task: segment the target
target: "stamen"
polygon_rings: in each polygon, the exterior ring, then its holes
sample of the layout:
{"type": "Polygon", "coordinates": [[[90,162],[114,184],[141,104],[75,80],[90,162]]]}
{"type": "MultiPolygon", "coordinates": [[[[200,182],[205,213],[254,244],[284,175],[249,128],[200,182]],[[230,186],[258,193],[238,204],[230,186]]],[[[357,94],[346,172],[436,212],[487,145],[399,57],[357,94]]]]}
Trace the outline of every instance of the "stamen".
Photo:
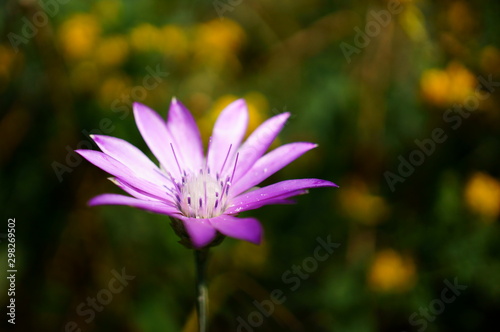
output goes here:
{"type": "MultiPolygon", "coordinates": [[[[173,145],[171,142],[170,144],[172,151],[173,154],[179,170],[180,175],[181,174],[183,174],[182,170],[179,163],[173,147],[173,145]]],[[[185,175],[185,172],[184,173],[185,175]]]]}
{"type": "MultiPolygon", "coordinates": [[[[207,197],[207,185],[206,181],[202,184],[204,184],[204,199],[206,203],[208,202],[207,197]]],[[[206,204],[206,208],[208,208],[208,204],[206,204]]]]}
{"type": "Polygon", "coordinates": [[[177,191],[175,191],[171,188],[166,185],[163,185],[163,186],[167,191],[166,193],[172,197],[174,197],[176,195],[177,191]]]}
{"type": "Polygon", "coordinates": [[[234,176],[238,160],[239,156],[239,153],[237,153],[236,156],[236,158],[232,174],[231,179],[231,183],[233,180],[234,176]]]}
{"type": "Polygon", "coordinates": [[[225,194],[227,195],[226,185],[227,187],[228,183],[230,186],[230,182],[229,182],[230,178],[229,176],[227,177],[225,182],[221,181],[221,185],[222,189],[221,198],[222,200],[222,198],[225,194]]]}
{"type": "Polygon", "coordinates": [[[212,218],[220,214],[225,207],[226,203],[225,195],[227,194],[230,185],[230,176],[225,176],[224,180],[221,179],[217,180],[214,175],[208,174],[208,168],[204,168],[199,173],[197,171],[193,173],[187,172],[187,176],[183,177],[184,183],[178,186],[179,189],[174,187],[173,201],[176,202],[181,212],[186,216],[193,218],[212,218]],[[175,194],[179,195],[180,199],[176,199],[175,194]]]}
{"type": "Polygon", "coordinates": [[[154,170],[160,175],[167,180],[168,180],[173,184],[175,185],[176,182],[171,173],[166,170],[160,170],[156,168],[154,170]]]}
{"type": "Polygon", "coordinates": [[[164,171],[170,176],[170,178],[162,171],[157,168],[154,168],[154,171],[164,178],[168,180],[171,180],[172,179],[170,173],[168,171],[164,171]]]}
{"type": "Polygon", "coordinates": [[[230,144],[229,148],[227,153],[223,164],[221,168],[220,173],[222,174],[224,168],[228,158],[231,150],[232,148],[232,144],[230,144]]]}
{"type": "Polygon", "coordinates": [[[174,189],[168,187],[165,185],[163,185],[163,189],[164,188],[168,190],[166,192],[167,196],[174,198],[177,193],[177,192],[173,190],[174,189]]]}

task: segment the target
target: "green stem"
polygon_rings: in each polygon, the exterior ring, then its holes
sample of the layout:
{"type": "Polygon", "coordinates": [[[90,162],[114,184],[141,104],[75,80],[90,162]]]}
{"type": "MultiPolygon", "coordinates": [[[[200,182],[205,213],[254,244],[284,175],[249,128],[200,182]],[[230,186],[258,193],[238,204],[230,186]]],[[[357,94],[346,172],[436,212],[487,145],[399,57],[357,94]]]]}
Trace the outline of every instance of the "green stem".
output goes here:
{"type": "Polygon", "coordinates": [[[206,264],[208,253],[208,249],[203,249],[201,250],[195,250],[196,278],[196,296],[197,298],[196,303],[199,331],[200,332],[207,332],[207,320],[208,298],[208,294],[206,282],[205,278],[206,270],[206,264]]]}

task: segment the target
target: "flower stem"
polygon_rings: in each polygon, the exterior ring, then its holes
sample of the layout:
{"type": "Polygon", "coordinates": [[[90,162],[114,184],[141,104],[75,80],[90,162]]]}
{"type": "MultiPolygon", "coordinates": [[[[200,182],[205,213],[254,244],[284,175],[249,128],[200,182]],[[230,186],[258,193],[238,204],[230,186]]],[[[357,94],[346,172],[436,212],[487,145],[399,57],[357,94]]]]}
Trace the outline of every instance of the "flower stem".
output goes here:
{"type": "Polygon", "coordinates": [[[195,254],[196,274],[196,296],[197,298],[196,303],[198,322],[199,332],[207,332],[207,320],[208,298],[208,294],[206,282],[205,278],[206,272],[206,264],[208,253],[208,249],[204,249],[200,250],[194,250],[195,254]]]}

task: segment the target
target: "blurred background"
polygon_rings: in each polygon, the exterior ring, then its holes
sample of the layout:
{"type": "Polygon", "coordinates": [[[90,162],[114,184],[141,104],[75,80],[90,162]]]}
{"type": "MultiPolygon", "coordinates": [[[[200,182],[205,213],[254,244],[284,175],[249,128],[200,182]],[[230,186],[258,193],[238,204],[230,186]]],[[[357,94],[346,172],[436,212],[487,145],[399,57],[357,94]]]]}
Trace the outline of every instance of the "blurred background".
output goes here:
{"type": "Polygon", "coordinates": [[[292,116],[274,146],[295,141],[313,141],[320,145],[265,182],[311,177],[327,179],[340,185],[340,189],[316,189],[298,199],[298,205],[266,207],[248,214],[259,217],[265,229],[265,240],[261,247],[228,238],[212,251],[209,265],[210,331],[491,331],[498,323],[500,304],[499,218],[500,210],[500,2],[495,1],[275,0],[157,1],[5,0],[0,11],[0,144],[2,227],[0,231],[2,330],[30,331],[196,331],[194,311],[194,270],[192,252],[179,245],[166,217],[126,207],[109,206],[89,208],[86,201],[103,192],[119,192],[103,172],[75,155],[74,148],[94,148],[88,134],[102,133],[128,140],[151,156],[134,123],[130,104],[137,100],[166,115],[171,98],[175,95],[194,113],[206,142],[220,109],[237,98],[246,98],[250,112],[249,132],[265,119],[287,110],[292,116]],[[16,326],[7,323],[7,218],[16,218],[16,326]],[[310,265],[319,238],[341,244],[325,261],[310,265]],[[287,299],[265,318],[254,303],[269,300],[274,289],[281,290],[287,299]],[[118,292],[113,280],[124,271],[131,277],[118,292]],[[95,311],[87,299],[98,297],[95,311]],[[302,274],[294,273],[294,266],[302,266],[302,274]]]}

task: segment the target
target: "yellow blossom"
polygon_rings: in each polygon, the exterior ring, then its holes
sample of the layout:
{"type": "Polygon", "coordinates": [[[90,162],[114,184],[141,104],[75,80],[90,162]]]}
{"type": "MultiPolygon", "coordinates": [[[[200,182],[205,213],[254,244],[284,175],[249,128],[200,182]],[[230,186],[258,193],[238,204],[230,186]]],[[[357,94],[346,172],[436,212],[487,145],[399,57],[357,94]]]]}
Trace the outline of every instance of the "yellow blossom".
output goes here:
{"type": "Polygon", "coordinates": [[[455,103],[462,104],[470,94],[474,93],[477,83],[475,76],[459,62],[451,62],[445,70],[433,69],[426,70],[422,75],[421,80],[421,88],[424,98],[429,102],[437,106],[442,107],[450,106],[455,103]]]}
{"type": "Polygon", "coordinates": [[[240,65],[236,55],[245,40],[245,34],[242,28],[235,22],[226,18],[223,20],[216,19],[200,25],[195,29],[194,40],[192,45],[195,58],[198,63],[207,64],[213,66],[218,69],[228,67],[235,69],[240,65]]]}
{"type": "Polygon", "coordinates": [[[101,27],[99,22],[94,16],[87,14],[76,14],[63,23],[59,30],[59,40],[64,55],[70,59],[80,59],[88,57],[93,50],[99,38],[101,27]]]}
{"type": "Polygon", "coordinates": [[[237,50],[240,47],[244,40],[245,35],[241,27],[235,22],[229,19],[221,20],[216,19],[199,25],[196,32],[196,47],[208,51],[216,51],[228,52],[237,50]]]}
{"type": "Polygon", "coordinates": [[[369,285],[374,291],[385,292],[405,292],[413,287],[415,282],[415,265],[412,259],[408,257],[404,257],[397,252],[391,249],[387,249],[376,253],[374,260],[369,270],[368,281],[369,285]]]}
{"type": "Polygon", "coordinates": [[[371,194],[365,182],[358,179],[353,179],[344,185],[339,197],[340,202],[343,213],[353,220],[362,224],[370,225],[374,225],[378,223],[387,215],[389,208],[383,197],[377,195],[371,194]]]}
{"type": "Polygon", "coordinates": [[[485,217],[485,221],[492,221],[500,215],[500,182],[496,179],[487,174],[478,171],[477,173],[473,174],[467,183],[465,189],[465,199],[467,204],[471,210],[485,217]]]}

